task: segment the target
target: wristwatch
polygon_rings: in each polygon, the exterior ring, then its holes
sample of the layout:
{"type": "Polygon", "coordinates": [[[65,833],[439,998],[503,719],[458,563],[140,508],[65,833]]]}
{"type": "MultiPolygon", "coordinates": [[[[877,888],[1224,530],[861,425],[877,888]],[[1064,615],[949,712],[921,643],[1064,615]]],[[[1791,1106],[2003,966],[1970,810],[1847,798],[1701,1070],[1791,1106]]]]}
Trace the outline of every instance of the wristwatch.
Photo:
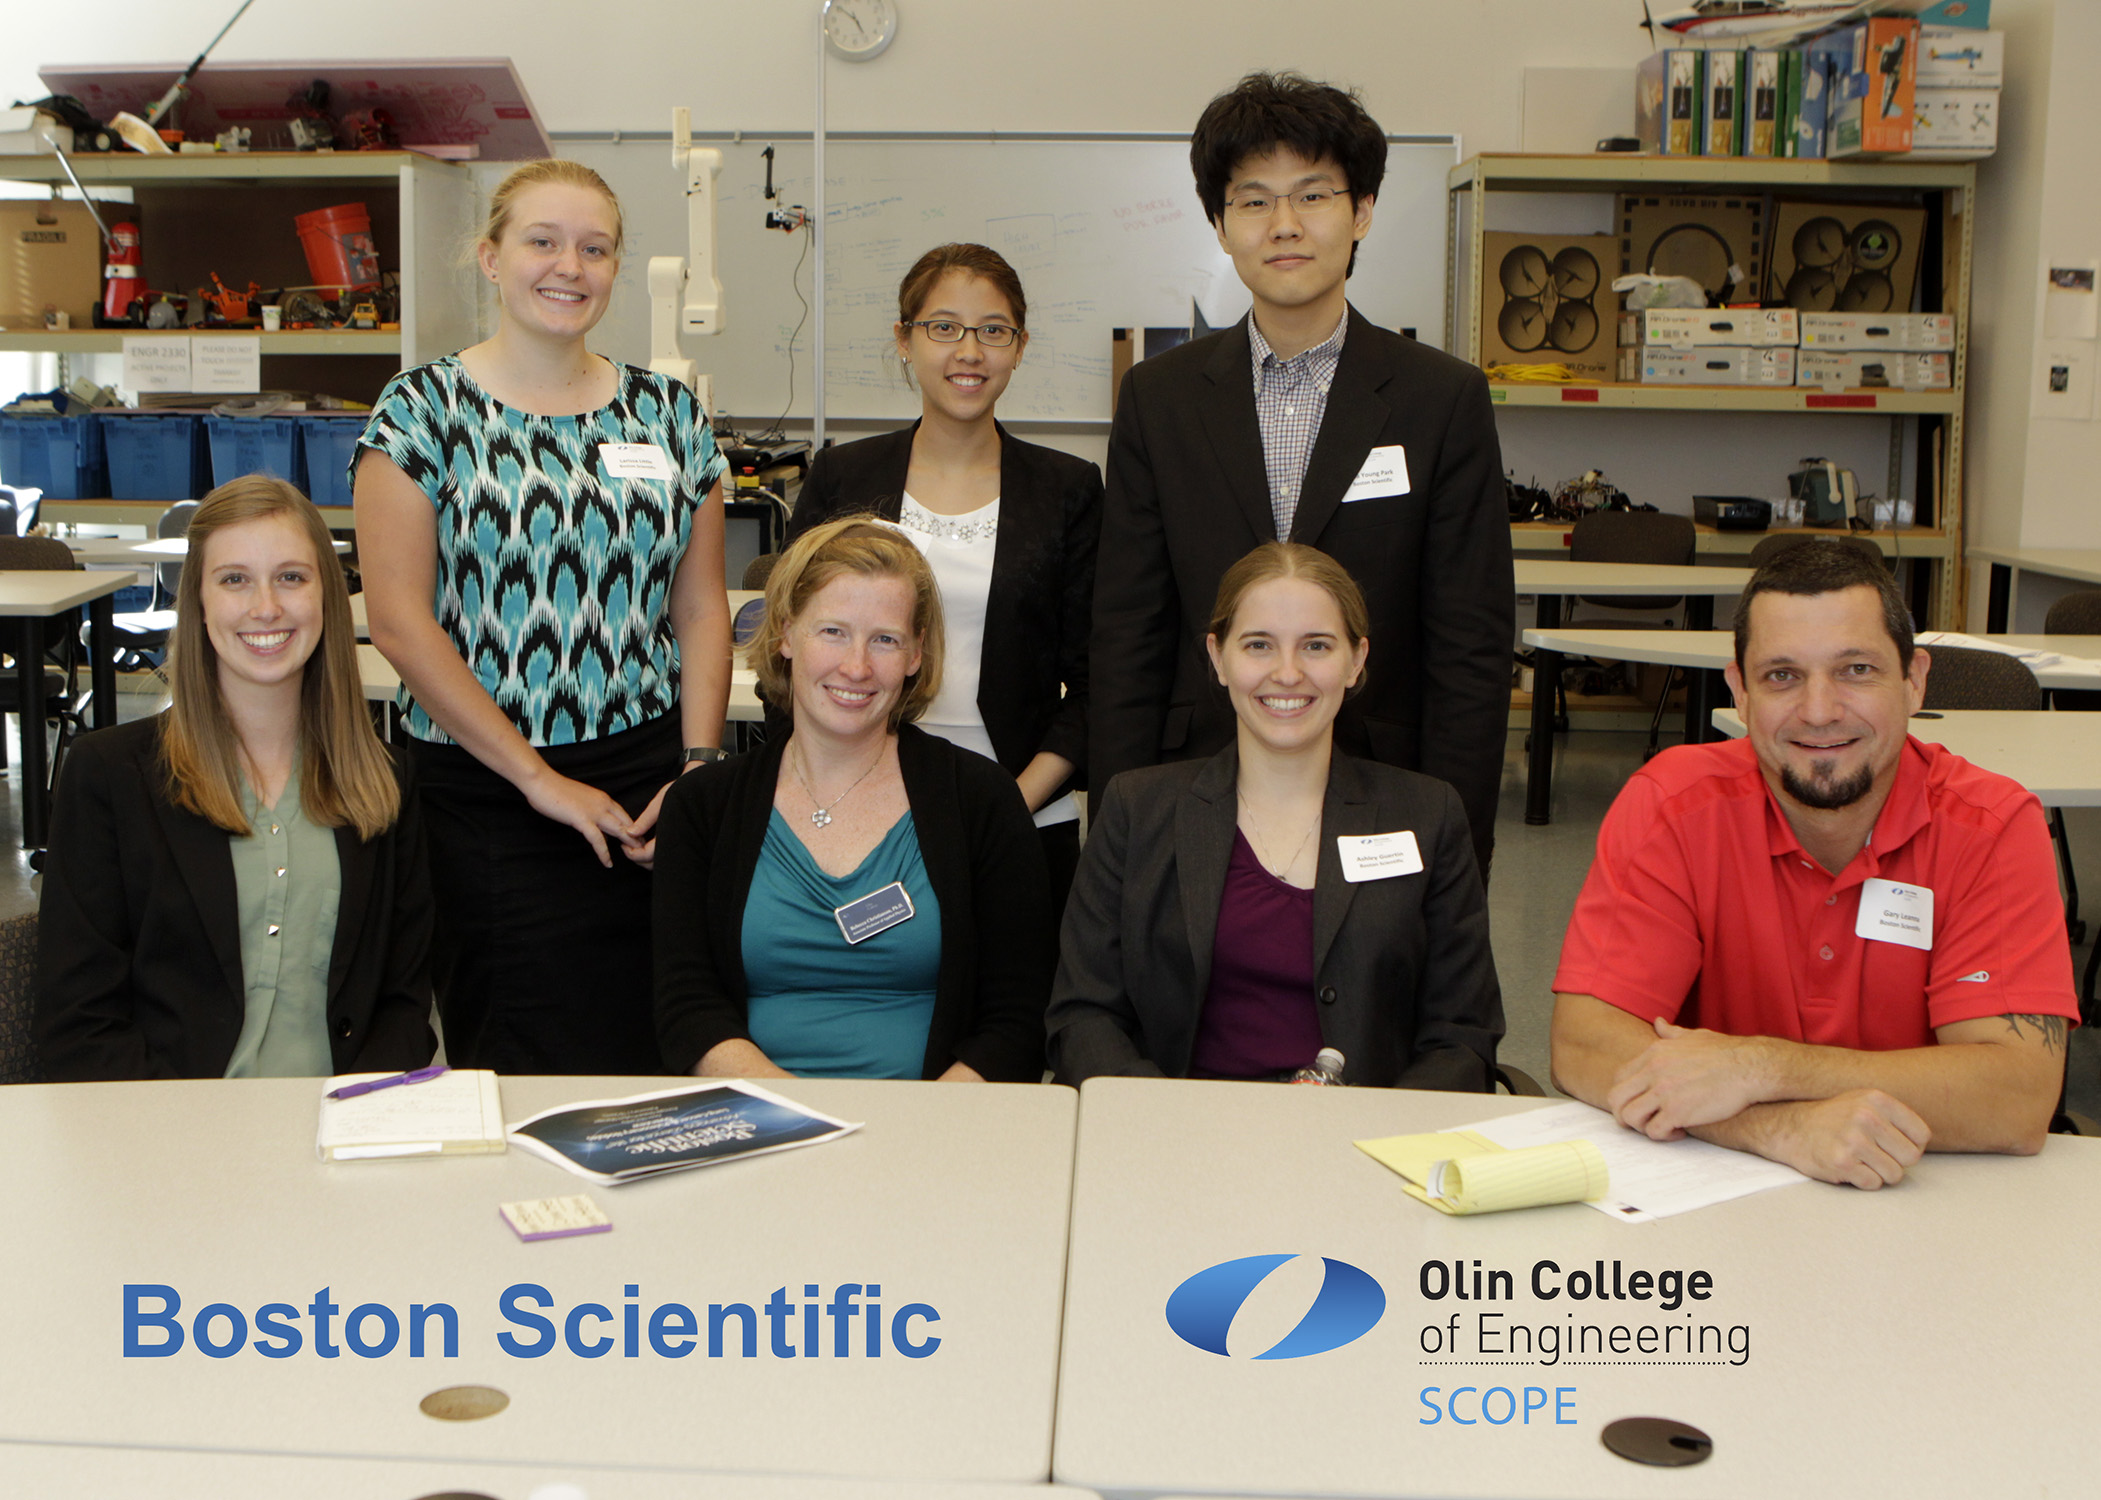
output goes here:
{"type": "Polygon", "coordinates": [[[722,747],[702,747],[688,747],[683,750],[680,759],[682,765],[698,763],[712,763],[727,760],[731,753],[722,747]]]}

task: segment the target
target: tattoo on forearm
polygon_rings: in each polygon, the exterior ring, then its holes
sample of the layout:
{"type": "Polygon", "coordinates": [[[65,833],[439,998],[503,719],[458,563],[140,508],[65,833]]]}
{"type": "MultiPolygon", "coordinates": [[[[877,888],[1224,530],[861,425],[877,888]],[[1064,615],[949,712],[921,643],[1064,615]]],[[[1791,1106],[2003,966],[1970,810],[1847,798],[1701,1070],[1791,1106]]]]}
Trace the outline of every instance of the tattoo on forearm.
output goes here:
{"type": "Polygon", "coordinates": [[[2037,1032],[2047,1052],[2054,1053],[2063,1051],[2066,1045],[2068,1028],[2066,1019],[2060,1016],[2029,1014],[2008,1014],[2001,1017],[2017,1037],[2025,1035],[2024,1027],[2037,1032]]]}

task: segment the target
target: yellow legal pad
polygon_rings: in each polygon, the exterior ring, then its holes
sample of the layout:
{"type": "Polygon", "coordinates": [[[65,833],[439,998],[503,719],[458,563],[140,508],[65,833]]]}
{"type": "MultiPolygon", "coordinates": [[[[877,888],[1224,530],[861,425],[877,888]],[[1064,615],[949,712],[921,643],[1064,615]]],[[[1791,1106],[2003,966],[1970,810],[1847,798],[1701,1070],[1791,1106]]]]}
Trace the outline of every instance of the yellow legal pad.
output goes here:
{"type": "Polygon", "coordinates": [[[1595,1144],[1582,1139],[1510,1150],[1471,1131],[1407,1135],[1354,1142],[1359,1148],[1401,1177],[1405,1192],[1445,1214],[1465,1215],[1594,1200],[1606,1194],[1610,1178],[1605,1161],[1595,1144]]]}

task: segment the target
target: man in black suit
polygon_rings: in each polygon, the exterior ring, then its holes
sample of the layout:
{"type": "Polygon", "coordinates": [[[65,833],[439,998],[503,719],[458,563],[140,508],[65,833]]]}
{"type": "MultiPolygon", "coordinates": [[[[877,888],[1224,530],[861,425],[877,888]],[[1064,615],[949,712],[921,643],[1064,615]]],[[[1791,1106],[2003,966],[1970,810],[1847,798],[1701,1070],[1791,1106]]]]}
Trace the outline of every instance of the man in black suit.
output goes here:
{"type": "Polygon", "coordinates": [[[1218,583],[1228,566],[1261,542],[1282,539],[1316,545],[1346,566],[1366,595],[1371,621],[1367,682],[1335,723],[1339,749],[1445,779],[1459,789],[1484,877],[1488,868],[1508,717],[1514,594],[1501,461],[1486,380],[1476,368],[1368,322],[1349,307],[1344,289],[1358,242],[1369,231],[1387,154],[1384,134],[1351,94],[1289,74],[1253,74],[1209,104],[1192,138],[1191,161],[1205,211],[1254,301],[1247,320],[1137,365],[1124,378],[1113,428],[1094,604],[1089,784],[1098,789],[1122,769],[1213,754],[1232,738],[1234,717],[1202,644],[1218,583]]]}

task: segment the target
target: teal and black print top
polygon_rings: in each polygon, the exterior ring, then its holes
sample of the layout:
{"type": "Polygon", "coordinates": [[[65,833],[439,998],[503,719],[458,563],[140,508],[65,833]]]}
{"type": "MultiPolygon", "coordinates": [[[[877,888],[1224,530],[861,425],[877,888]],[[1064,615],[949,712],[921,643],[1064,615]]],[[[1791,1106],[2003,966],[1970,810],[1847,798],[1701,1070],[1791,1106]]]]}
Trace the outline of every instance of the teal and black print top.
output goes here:
{"type": "MultiPolygon", "coordinates": [[[[662,717],[677,706],[677,651],[667,611],[671,581],[688,543],[693,517],[726,465],[693,392],[665,377],[623,364],[613,401],[591,413],[539,416],[506,406],[483,391],[455,355],[395,375],[383,392],[359,441],[393,461],[429,497],[437,512],[438,568],[433,613],[479,682],[532,745],[558,745],[605,737],[662,717]],[[619,478],[608,472],[601,444],[655,445],[673,479],[619,478]]],[[[450,741],[403,687],[399,701],[409,733],[424,741],[450,741]]]]}

